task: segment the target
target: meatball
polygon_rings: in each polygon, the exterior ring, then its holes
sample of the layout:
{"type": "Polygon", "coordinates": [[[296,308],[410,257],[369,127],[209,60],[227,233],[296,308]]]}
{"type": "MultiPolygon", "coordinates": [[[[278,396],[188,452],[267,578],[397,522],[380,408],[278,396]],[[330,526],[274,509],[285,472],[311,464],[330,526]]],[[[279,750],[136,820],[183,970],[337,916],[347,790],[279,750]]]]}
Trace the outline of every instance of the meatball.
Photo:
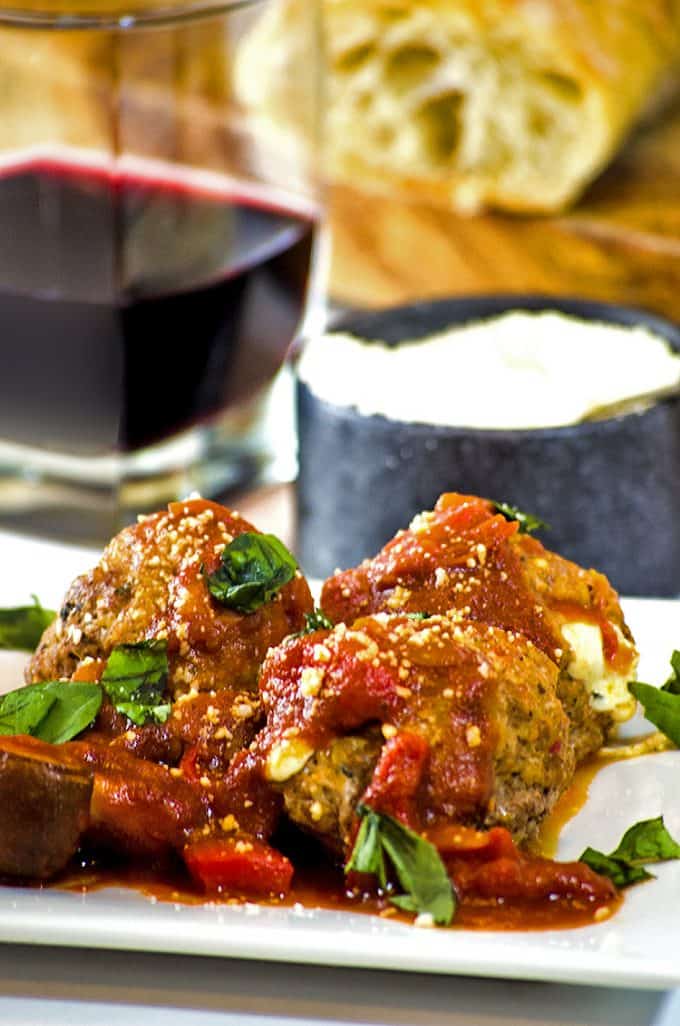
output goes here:
{"type": "Polygon", "coordinates": [[[357,806],[369,784],[378,761],[384,738],[378,728],[367,728],[364,732],[335,738],[323,749],[315,751],[299,772],[283,785],[284,808],[291,821],[321,839],[331,850],[341,855],[352,835],[357,806]]]}
{"type": "Polygon", "coordinates": [[[407,615],[380,614],[358,620],[350,629],[343,624],[288,641],[267,655],[259,684],[268,722],[255,743],[267,779],[282,792],[288,817],[341,853],[351,840],[357,805],[361,800],[422,830],[453,822],[478,827],[507,826],[518,840],[527,839],[572,779],[575,764],[568,719],[556,694],[558,667],[525,636],[473,621],[456,622],[440,615],[421,620],[407,615]]]}
{"type": "MultiPolygon", "coordinates": [[[[95,569],[77,579],[69,590],[57,621],[46,631],[26,673],[28,682],[61,678],[83,681],[99,681],[115,646],[153,640],[167,641],[169,718],[136,726],[106,696],[94,724],[77,740],[61,746],[95,776],[84,840],[134,857],[157,858],[180,855],[203,885],[264,893],[270,885],[263,867],[277,866],[293,873],[288,862],[265,845],[277,822],[283,800],[254,769],[248,750],[264,721],[256,681],[265,652],[292,632],[301,631],[314,604],[307,584],[299,572],[277,589],[275,547],[260,546],[257,553],[275,577],[262,605],[259,580],[252,580],[249,547],[238,552],[249,571],[224,584],[241,588],[247,613],[228,608],[210,593],[207,577],[220,567],[222,551],[240,534],[257,531],[237,514],[202,499],[172,504],[167,512],[145,517],[113,538],[95,569]]],[[[44,759],[57,759],[47,744],[44,759]]]]}
{"type": "Polygon", "coordinates": [[[110,542],[97,566],[71,584],[56,622],[46,632],[27,669],[27,682],[71,677],[85,659],[106,659],[116,645],[154,639],[167,639],[170,689],[174,698],[186,692],[222,689],[256,691],[257,673],[268,648],[304,626],[304,615],[314,608],[308,585],[299,572],[261,607],[246,615],[223,606],[210,595],[205,578],[219,567],[221,551],[238,535],[256,530],[239,515],[211,502],[195,499],[172,504],[167,511],[141,518],[138,523],[125,529],[110,542]]]}
{"type": "Polygon", "coordinates": [[[407,530],[400,531],[374,558],[365,560],[358,568],[338,572],[324,583],[320,605],[333,622],[353,623],[358,617],[382,611],[455,614],[524,634],[560,668],[558,692],[572,723],[572,741],[578,762],[598,750],[611,726],[632,716],[636,706],[627,689],[627,681],[634,677],[637,655],[616,595],[605,577],[593,570],[586,570],[545,549],[539,541],[519,531],[519,524],[496,512],[493,503],[480,498],[452,493],[441,496],[434,510],[418,515],[407,530]]]}

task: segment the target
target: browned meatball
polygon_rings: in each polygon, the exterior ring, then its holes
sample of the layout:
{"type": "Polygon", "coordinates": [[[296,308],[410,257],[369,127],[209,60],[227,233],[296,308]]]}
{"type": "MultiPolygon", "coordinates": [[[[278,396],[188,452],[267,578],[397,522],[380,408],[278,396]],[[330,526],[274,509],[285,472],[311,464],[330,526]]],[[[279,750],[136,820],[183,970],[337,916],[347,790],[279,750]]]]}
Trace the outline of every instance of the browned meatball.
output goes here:
{"type": "Polygon", "coordinates": [[[361,619],[349,629],[342,625],[289,641],[268,654],[259,681],[268,724],[255,742],[268,780],[281,789],[289,817],[339,851],[349,842],[357,803],[362,799],[421,830],[451,822],[484,827],[500,824],[509,828],[519,840],[529,836],[572,779],[575,762],[567,717],[556,694],[557,666],[523,635],[469,621],[457,623],[442,615],[419,621],[406,615],[378,615],[361,619]]]}
{"type": "Polygon", "coordinates": [[[323,748],[314,753],[299,772],[281,786],[286,813],[291,820],[306,831],[315,835],[331,850],[342,855],[352,836],[357,807],[372,778],[385,739],[378,728],[369,728],[359,733],[335,738],[323,748]]]}
{"type": "Polygon", "coordinates": [[[255,691],[258,671],[268,648],[304,626],[304,614],[314,608],[308,586],[300,572],[269,601],[247,615],[227,608],[211,597],[205,578],[219,567],[221,551],[238,535],[256,530],[239,515],[213,503],[196,499],[170,505],[169,510],[146,517],[117,535],[106,548],[97,567],[74,581],[66,596],[58,619],[45,633],[26,673],[29,681],[71,677],[85,658],[106,659],[116,645],[152,639],[167,639],[170,688],[175,698],[184,692],[225,688],[255,691]]]}
{"type": "Polygon", "coordinates": [[[332,621],[352,624],[357,617],[381,611],[453,613],[525,634],[560,668],[558,691],[572,723],[572,738],[578,762],[599,748],[610,725],[631,716],[635,707],[625,683],[634,676],[637,656],[616,595],[605,577],[593,570],[585,570],[545,549],[539,541],[519,531],[519,524],[497,513],[488,500],[453,493],[442,495],[433,511],[418,515],[407,530],[401,531],[375,556],[354,569],[338,572],[324,583],[320,604],[332,621]]]}

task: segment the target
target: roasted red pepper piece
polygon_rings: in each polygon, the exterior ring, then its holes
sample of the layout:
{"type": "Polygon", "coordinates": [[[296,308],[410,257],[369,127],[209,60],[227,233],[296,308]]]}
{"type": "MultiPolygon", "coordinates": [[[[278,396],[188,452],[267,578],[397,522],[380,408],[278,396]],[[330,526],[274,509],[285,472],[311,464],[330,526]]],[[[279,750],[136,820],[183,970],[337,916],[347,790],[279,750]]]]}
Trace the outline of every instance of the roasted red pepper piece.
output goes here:
{"type": "Polygon", "coordinates": [[[489,830],[477,830],[471,827],[455,824],[441,824],[426,831],[427,838],[439,851],[443,858],[471,858],[478,862],[485,862],[506,857],[516,860],[521,856],[508,830],[501,827],[495,827],[489,830]]]}
{"type": "Polygon", "coordinates": [[[198,766],[198,758],[199,752],[198,745],[191,745],[184,753],[179,764],[179,768],[184,778],[189,782],[194,784],[198,782],[201,775],[198,766]]]}
{"type": "Polygon", "coordinates": [[[429,746],[426,740],[413,732],[403,731],[390,739],[384,744],[370,784],[362,798],[362,802],[378,811],[391,815],[413,829],[419,830],[419,817],[417,811],[417,794],[420,787],[429,752],[429,746]]]}
{"type": "Polygon", "coordinates": [[[446,864],[459,896],[532,902],[549,900],[558,898],[585,903],[609,903],[616,897],[616,889],[609,880],[593,872],[588,866],[581,862],[561,863],[525,854],[519,850],[506,829],[497,827],[485,832],[458,826],[446,825],[429,831],[427,837],[438,849],[446,864]]]}
{"type": "Polygon", "coordinates": [[[252,838],[234,838],[204,838],[189,844],[183,850],[183,858],[192,876],[209,892],[225,892],[246,896],[284,895],[289,891],[293,874],[293,866],[287,858],[271,847],[252,838]]]}

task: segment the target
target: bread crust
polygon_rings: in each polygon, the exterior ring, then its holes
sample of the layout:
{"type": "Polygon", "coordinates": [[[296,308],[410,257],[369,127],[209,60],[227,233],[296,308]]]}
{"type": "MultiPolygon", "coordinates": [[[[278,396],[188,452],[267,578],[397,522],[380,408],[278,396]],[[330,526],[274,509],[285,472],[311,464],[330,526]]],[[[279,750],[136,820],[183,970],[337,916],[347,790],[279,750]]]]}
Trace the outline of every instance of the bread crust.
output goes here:
{"type": "MultiPolygon", "coordinates": [[[[472,210],[490,205],[514,211],[553,211],[566,207],[605,166],[671,74],[679,55],[680,4],[675,0],[598,0],[339,0],[324,0],[327,38],[327,163],[333,179],[376,188],[406,188],[410,194],[472,210]]],[[[242,49],[239,72],[240,91],[245,100],[278,120],[285,119],[290,100],[284,83],[291,78],[308,5],[302,0],[284,0],[269,11],[242,49]],[[266,71],[276,50],[276,83],[266,71]]]]}

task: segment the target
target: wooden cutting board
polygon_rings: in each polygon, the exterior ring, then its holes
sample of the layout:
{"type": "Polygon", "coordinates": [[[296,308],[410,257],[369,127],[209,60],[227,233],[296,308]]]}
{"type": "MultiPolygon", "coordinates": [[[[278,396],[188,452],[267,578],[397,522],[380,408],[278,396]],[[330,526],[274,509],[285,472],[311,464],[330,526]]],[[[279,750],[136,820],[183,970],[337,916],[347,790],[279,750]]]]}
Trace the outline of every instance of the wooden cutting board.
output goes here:
{"type": "Polygon", "coordinates": [[[392,197],[370,195],[340,186],[331,191],[331,220],[334,242],[330,292],[336,301],[353,305],[384,306],[417,298],[496,291],[520,292],[535,291],[580,296],[644,307],[680,321],[680,100],[653,125],[639,130],[616,161],[590,188],[573,210],[554,216],[522,217],[494,213],[470,217],[392,197]]]}

